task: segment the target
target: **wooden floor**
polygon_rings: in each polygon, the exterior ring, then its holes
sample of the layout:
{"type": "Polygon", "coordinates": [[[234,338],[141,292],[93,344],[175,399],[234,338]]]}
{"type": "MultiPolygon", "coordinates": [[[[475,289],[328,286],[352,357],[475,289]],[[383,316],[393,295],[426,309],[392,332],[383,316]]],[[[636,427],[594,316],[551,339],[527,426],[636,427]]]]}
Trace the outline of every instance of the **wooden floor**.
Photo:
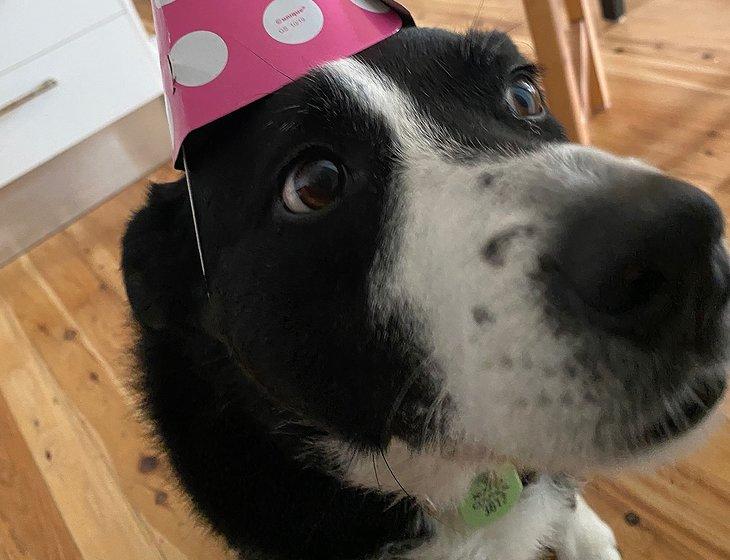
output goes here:
{"type": "MultiPolygon", "coordinates": [[[[126,387],[128,334],[126,302],[118,270],[120,233],[130,211],[141,202],[145,183],[140,182],[0,271],[0,559],[171,560],[216,560],[228,557],[222,544],[191,520],[187,505],[170,479],[165,459],[157,455],[135,417],[132,397],[126,387]]],[[[615,107],[592,121],[595,144],[622,154],[632,154],[699,185],[717,197],[727,214],[730,208],[730,6],[727,0],[629,0],[629,18],[621,25],[601,25],[603,49],[615,107]]],[[[587,491],[589,500],[616,531],[625,560],[730,560],[730,421],[726,423],[708,447],[674,467],[652,474],[625,476],[618,480],[594,480],[587,491]]],[[[486,0],[477,14],[478,0],[409,0],[416,19],[425,24],[463,29],[471,24],[510,31],[529,54],[531,47],[518,0],[486,0]]],[[[726,419],[730,416],[730,405],[724,404],[726,419]]]]}

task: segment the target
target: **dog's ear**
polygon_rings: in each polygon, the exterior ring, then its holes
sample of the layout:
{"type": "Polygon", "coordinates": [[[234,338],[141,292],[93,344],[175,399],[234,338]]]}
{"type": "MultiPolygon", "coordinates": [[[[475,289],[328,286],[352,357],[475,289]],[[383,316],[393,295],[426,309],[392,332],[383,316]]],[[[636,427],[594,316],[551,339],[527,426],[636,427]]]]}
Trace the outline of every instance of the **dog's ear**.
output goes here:
{"type": "Polygon", "coordinates": [[[184,179],[174,183],[158,185],[154,184],[150,187],[146,204],[134,214],[127,227],[122,243],[122,267],[127,294],[136,320],[144,327],[157,330],[173,325],[181,325],[193,321],[204,292],[192,222],[191,211],[184,179]]]}

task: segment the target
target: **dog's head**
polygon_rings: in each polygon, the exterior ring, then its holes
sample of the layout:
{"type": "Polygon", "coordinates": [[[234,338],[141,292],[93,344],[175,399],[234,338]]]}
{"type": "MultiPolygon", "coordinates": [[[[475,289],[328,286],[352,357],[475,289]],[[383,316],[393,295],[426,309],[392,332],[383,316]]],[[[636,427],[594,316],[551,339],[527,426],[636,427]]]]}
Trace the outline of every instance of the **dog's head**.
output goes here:
{"type": "Polygon", "coordinates": [[[211,297],[205,298],[184,187],[158,187],[126,236],[125,267],[132,306],[144,328],[163,330],[204,323],[207,335],[224,342],[243,375],[255,379],[269,397],[330,435],[330,441],[366,452],[385,448],[396,440],[416,454],[439,448],[445,455],[497,453],[538,468],[577,471],[648,455],[684,437],[702,423],[723,392],[729,272],[720,211],[707,195],[642,163],[567,143],[559,125],[544,106],[535,70],[503,33],[457,35],[439,30],[409,29],[353,58],[330,63],[263,100],[192,134],[186,145],[211,297]]]}

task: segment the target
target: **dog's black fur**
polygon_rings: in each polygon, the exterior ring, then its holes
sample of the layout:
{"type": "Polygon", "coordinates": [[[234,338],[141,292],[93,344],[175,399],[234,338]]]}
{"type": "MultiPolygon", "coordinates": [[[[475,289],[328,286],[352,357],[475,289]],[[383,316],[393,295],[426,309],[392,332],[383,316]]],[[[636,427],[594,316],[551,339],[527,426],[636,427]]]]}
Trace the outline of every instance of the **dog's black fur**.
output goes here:
{"type": "MultiPolygon", "coordinates": [[[[409,378],[424,359],[396,327],[374,333],[368,313],[366,284],[383,225],[393,150],[386,128],[348,103],[330,83],[315,73],[311,79],[300,80],[267,98],[193,133],[186,143],[212,297],[206,301],[184,182],[152,187],[146,206],[135,215],[124,238],[123,268],[129,297],[140,332],[138,350],[147,410],[182,481],[201,513],[237,548],[271,557],[326,559],[366,558],[387,545],[423,538],[427,531],[416,503],[408,499],[393,505],[388,495],[347,488],[336,477],[313,465],[303,441],[332,431],[356,447],[378,452],[395,434],[417,446],[438,426],[419,427],[415,404],[429,405],[436,389],[409,378]],[[309,150],[323,150],[346,162],[349,173],[346,195],[326,216],[295,216],[283,209],[279,196],[283,178],[293,161],[309,150]]],[[[527,65],[506,35],[474,33],[465,38],[440,30],[409,29],[361,54],[361,59],[421,92],[441,122],[449,123],[465,145],[530,144],[563,137],[555,120],[545,119],[538,132],[513,117],[503,103],[503,88],[513,68],[527,65]],[[466,135],[464,123],[474,123],[466,135]]]]}
{"type": "MultiPolygon", "coordinates": [[[[199,512],[247,558],[339,560],[373,557],[390,546],[412,546],[427,538],[431,529],[414,499],[395,501],[387,493],[346,487],[328,458],[313,453],[309,442],[333,435],[358,450],[378,454],[396,435],[417,450],[445,428],[425,414],[438,392],[438,373],[416,375],[435,368],[401,325],[374,328],[367,302],[369,273],[384,234],[395,153],[386,125],[348,100],[322,72],[315,72],[258,102],[192,133],[184,143],[195,196],[211,299],[202,280],[185,183],[152,186],[146,205],[134,215],[124,238],[122,269],[139,334],[140,386],[145,408],[175,469],[199,512]],[[282,184],[293,163],[309,153],[341,161],[348,174],[344,193],[335,206],[315,215],[294,215],[284,208],[280,196],[282,184]]],[[[440,30],[408,29],[360,54],[358,58],[405,87],[421,107],[460,141],[465,159],[489,147],[528,149],[565,138],[553,117],[532,121],[516,118],[504,103],[504,89],[514,72],[536,72],[502,33],[471,33],[464,37],[440,30]]]]}
{"type": "MultiPolygon", "coordinates": [[[[184,181],[152,187],[146,206],[135,215],[124,238],[123,268],[129,297],[140,333],[138,348],[146,408],[183,483],[199,510],[236,548],[273,557],[325,559],[363,558],[390,544],[423,538],[426,530],[418,506],[410,499],[393,504],[388,495],[347,488],[311,457],[296,458],[308,451],[302,441],[332,432],[355,447],[378,452],[396,435],[418,446],[439,426],[420,427],[416,404],[428,408],[437,389],[410,377],[423,366],[423,357],[396,327],[373,331],[367,305],[367,281],[385,218],[385,190],[391,182],[393,147],[385,127],[347,102],[329,81],[315,72],[310,79],[300,80],[269,97],[193,133],[185,143],[210,283],[211,301],[206,300],[184,181]],[[318,217],[291,215],[279,199],[282,181],[293,161],[312,150],[332,154],[349,169],[347,191],[337,207],[318,217]]],[[[563,137],[559,126],[552,118],[529,126],[513,117],[503,102],[503,90],[513,68],[528,66],[506,35],[473,33],[465,37],[438,30],[408,29],[361,54],[360,58],[421,94],[431,112],[468,146],[529,145],[563,137]]]]}

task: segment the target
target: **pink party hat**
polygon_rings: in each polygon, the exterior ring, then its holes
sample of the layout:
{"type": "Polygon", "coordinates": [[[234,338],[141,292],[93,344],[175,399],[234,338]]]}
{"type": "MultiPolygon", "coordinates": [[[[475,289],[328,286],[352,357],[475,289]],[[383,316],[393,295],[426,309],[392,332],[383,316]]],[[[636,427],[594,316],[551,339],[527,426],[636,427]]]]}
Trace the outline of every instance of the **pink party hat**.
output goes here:
{"type": "Polygon", "coordinates": [[[179,156],[182,144],[189,132],[253,102],[277,90],[321,64],[352,55],[394,34],[404,26],[413,24],[410,15],[399,3],[388,0],[216,0],[153,0],[153,11],[170,128],[173,142],[173,160],[180,164],[179,156]]]}

